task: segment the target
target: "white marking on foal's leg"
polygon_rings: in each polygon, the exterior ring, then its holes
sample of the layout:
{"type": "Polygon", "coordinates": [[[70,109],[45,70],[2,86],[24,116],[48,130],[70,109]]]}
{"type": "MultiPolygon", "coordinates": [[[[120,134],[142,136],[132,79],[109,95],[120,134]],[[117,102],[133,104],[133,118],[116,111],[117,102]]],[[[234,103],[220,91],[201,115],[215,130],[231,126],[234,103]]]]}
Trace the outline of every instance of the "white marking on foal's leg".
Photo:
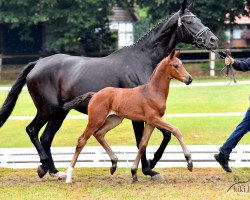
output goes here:
{"type": "Polygon", "coordinates": [[[73,169],[70,165],[70,167],[68,167],[67,172],[66,183],[71,183],[72,181],[72,175],[74,168],[73,169]]]}

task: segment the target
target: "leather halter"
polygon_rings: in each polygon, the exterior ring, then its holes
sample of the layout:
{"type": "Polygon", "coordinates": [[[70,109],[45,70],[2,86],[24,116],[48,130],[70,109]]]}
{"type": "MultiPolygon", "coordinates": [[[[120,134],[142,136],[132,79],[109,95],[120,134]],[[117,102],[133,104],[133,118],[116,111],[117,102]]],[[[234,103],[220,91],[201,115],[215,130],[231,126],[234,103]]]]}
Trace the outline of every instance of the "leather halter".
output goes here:
{"type": "Polygon", "coordinates": [[[197,17],[195,15],[191,14],[187,15],[180,16],[179,14],[178,23],[178,29],[181,30],[177,32],[177,35],[180,41],[182,40],[180,39],[184,39],[184,35],[182,26],[186,29],[188,33],[192,36],[194,41],[193,41],[196,46],[199,47],[203,47],[205,43],[202,38],[201,35],[210,30],[208,27],[203,27],[198,33],[194,34],[190,31],[186,25],[182,21],[183,18],[193,17],[197,17]]]}

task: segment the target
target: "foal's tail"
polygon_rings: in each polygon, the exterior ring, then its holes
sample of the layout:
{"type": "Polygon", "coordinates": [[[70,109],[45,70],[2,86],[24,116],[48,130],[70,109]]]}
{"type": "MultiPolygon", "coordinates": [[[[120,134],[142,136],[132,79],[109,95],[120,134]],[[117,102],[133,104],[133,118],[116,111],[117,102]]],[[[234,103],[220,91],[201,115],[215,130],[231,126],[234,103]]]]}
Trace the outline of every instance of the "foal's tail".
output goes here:
{"type": "Polygon", "coordinates": [[[71,101],[64,104],[62,108],[64,109],[62,110],[69,111],[72,109],[75,109],[76,108],[80,105],[86,100],[88,100],[92,98],[92,96],[96,93],[92,92],[88,92],[90,93],[87,93],[83,95],[77,97],[71,101]]]}
{"type": "Polygon", "coordinates": [[[37,61],[35,61],[28,64],[24,67],[22,72],[19,75],[16,81],[9,92],[7,97],[3,104],[1,109],[0,110],[0,128],[4,124],[12,112],[14,108],[19,95],[21,93],[22,89],[26,82],[26,78],[29,73],[34,67],[36,65],[37,61]]]}

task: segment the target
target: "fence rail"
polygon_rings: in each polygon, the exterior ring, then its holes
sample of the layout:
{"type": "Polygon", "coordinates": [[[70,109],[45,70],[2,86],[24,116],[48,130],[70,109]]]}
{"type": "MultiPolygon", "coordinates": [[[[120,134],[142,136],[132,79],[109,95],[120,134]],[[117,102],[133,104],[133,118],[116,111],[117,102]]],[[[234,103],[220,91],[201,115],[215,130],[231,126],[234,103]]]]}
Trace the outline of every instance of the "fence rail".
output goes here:
{"type": "MultiPolygon", "coordinates": [[[[33,148],[0,148],[0,167],[7,168],[37,168],[40,163],[36,150],[33,148]]],[[[194,167],[202,168],[207,167],[219,167],[219,164],[214,159],[214,154],[218,152],[220,145],[188,145],[188,149],[190,150],[194,164],[194,167]]],[[[76,167],[111,167],[110,159],[102,147],[98,146],[93,146],[91,147],[85,147],[79,157],[76,167]]],[[[186,161],[179,145],[168,146],[162,158],[156,167],[160,168],[181,167],[186,167],[186,161]]],[[[137,148],[133,146],[110,146],[119,158],[118,167],[126,168],[130,168],[136,156],[137,148]]],[[[238,145],[231,154],[230,166],[235,167],[250,167],[250,145],[238,145]]],[[[64,168],[69,166],[71,160],[75,149],[74,147],[53,147],[52,152],[56,167],[64,168]]],[[[148,158],[151,159],[158,148],[157,146],[148,146],[147,153],[148,158]]]]}

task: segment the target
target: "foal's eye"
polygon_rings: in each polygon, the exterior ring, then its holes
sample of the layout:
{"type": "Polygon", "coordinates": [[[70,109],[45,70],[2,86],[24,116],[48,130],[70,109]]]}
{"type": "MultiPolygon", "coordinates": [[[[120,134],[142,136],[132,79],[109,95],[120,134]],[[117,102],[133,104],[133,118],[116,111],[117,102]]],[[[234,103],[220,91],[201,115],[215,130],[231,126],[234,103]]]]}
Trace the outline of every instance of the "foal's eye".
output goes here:
{"type": "Polygon", "coordinates": [[[175,64],[173,65],[175,69],[178,69],[179,65],[177,64],[175,64]]]}
{"type": "Polygon", "coordinates": [[[189,21],[186,21],[187,24],[191,24],[193,22],[189,21]]]}

